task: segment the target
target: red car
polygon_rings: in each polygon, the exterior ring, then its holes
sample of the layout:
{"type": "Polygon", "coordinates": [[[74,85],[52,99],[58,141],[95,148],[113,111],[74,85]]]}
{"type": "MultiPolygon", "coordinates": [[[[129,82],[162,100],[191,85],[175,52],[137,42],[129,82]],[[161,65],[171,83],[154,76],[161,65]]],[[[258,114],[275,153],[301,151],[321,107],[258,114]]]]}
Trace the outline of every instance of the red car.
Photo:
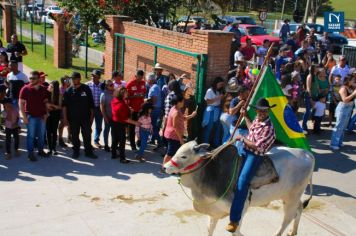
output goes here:
{"type": "Polygon", "coordinates": [[[271,36],[267,33],[266,29],[261,26],[257,25],[241,24],[240,23],[239,28],[239,29],[243,36],[241,38],[241,44],[242,46],[246,45],[246,39],[249,38],[251,39],[253,45],[259,46],[263,45],[263,40],[268,39],[271,43],[275,41],[275,43],[274,47],[278,47],[281,42],[281,40],[279,37],[275,37],[271,36]]]}

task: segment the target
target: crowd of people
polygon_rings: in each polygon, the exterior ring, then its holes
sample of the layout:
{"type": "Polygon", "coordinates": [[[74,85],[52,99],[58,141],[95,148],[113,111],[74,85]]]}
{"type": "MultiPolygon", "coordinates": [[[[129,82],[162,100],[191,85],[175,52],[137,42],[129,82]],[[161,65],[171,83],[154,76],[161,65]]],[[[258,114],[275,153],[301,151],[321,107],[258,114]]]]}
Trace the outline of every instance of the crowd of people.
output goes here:
{"type": "MultiPolygon", "coordinates": [[[[73,149],[72,157],[76,159],[80,157],[80,132],[84,146],[85,157],[96,159],[95,148],[111,153],[111,159],[119,159],[121,163],[129,163],[125,153],[126,137],[139,162],[145,162],[145,151],[148,143],[155,145],[154,150],[165,149],[163,164],[170,160],[180,146],[188,139],[194,139],[197,134],[192,133],[192,122],[197,114],[197,107],[194,101],[193,90],[189,78],[184,74],[179,77],[167,71],[157,62],[152,71],[147,73],[139,69],[127,83],[120,72],[113,70],[111,78],[102,78],[101,70],[94,70],[91,74],[91,81],[82,84],[80,72],[73,72],[71,76],[63,76],[60,80],[46,81],[46,73],[34,70],[29,76],[22,73],[22,57],[27,54],[26,47],[17,40],[17,35],[12,35],[12,42],[5,48],[0,46],[0,99],[3,106],[3,114],[6,149],[5,158],[10,160],[13,154],[18,155],[19,133],[24,124],[27,128],[26,143],[29,161],[37,161],[34,151],[36,147],[39,156],[46,157],[57,154],[57,144],[66,149],[70,143],[73,149]],[[64,140],[62,131],[68,129],[68,138],[64,140]],[[12,138],[14,141],[14,154],[11,148],[12,138]],[[44,152],[46,144],[48,151],[44,152]],[[92,125],[94,130],[92,138],[92,125]]],[[[344,130],[352,133],[355,126],[356,114],[352,115],[355,105],[356,89],[356,76],[355,69],[348,66],[345,56],[341,55],[336,61],[326,32],[318,42],[312,29],[308,36],[301,27],[295,35],[282,31],[281,37],[286,44],[278,46],[278,55],[271,57],[265,63],[273,69],[277,80],[295,113],[297,113],[300,107],[305,107],[301,126],[307,135],[310,131],[307,124],[313,121],[313,132],[319,134],[322,130],[321,121],[327,118],[327,126],[333,126],[330,148],[337,150],[343,146],[344,130]],[[325,117],[325,109],[329,109],[329,116],[325,117]]],[[[234,24],[229,31],[236,33],[232,43],[231,62],[231,69],[228,75],[215,78],[205,93],[204,115],[201,124],[201,142],[210,143],[213,148],[220,146],[230,138],[245,102],[264,61],[271,42],[264,40],[263,45],[257,48],[251,44],[251,40],[247,40],[244,46],[240,45],[238,29],[234,24]]],[[[241,123],[235,135],[248,135],[247,124],[241,123]]],[[[159,171],[164,172],[163,166],[159,171]]]]}

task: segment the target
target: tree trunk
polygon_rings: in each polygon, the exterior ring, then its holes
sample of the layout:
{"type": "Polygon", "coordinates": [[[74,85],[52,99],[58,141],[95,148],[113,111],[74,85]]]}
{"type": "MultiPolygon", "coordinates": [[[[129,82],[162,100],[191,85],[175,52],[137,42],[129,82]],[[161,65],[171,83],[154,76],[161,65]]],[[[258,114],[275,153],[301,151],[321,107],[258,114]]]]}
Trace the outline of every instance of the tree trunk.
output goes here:
{"type": "Polygon", "coordinates": [[[232,11],[235,12],[237,11],[237,0],[232,0],[232,11]]]}

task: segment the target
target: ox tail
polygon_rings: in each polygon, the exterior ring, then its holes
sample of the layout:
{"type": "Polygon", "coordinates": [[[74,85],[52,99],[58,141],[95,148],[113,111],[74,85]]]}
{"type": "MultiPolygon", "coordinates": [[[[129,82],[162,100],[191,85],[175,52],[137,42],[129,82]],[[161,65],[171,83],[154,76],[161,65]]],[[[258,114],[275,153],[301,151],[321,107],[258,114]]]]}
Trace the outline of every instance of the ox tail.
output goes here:
{"type": "Polygon", "coordinates": [[[305,209],[308,205],[311,199],[312,199],[313,193],[312,177],[311,175],[309,184],[310,196],[305,200],[304,200],[302,204],[303,204],[303,209],[305,209]]]}

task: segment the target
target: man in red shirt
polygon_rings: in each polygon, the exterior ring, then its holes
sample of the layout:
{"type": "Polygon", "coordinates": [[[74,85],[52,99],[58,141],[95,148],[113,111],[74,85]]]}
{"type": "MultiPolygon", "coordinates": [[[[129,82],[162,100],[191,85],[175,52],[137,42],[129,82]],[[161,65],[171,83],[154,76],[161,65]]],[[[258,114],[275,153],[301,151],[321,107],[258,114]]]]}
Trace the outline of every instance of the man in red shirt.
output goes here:
{"type": "Polygon", "coordinates": [[[252,43],[250,38],[247,38],[246,41],[246,46],[241,49],[241,53],[244,55],[244,59],[247,61],[251,60],[256,52],[255,47],[252,46],[252,43]]]}
{"type": "Polygon", "coordinates": [[[49,156],[43,150],[44,146],[44,142],[46,127],[47,110],[48,100],[48,92],[46,88],[40,84],[40,79],[37,72],[33,72],[30,78],[30,84],[26,85],[21,89],[19,97],[20,101],[20,109],[24,124],[28,125],[27,126],[27,145],[28,157],[30,161],[35,161],[37,160],[34,154],[34,140],[37,139],[38,155],[44,157],[49,156]]]}
{"type": "MultiPolygon", "coordinates": [[[[131,114],[131,119],[135,121],[139,120],[138,119],[138,113],[141,109],[142,104],[144,103],[144,99],[146,92],[146,87],[144,79],[144,71],[140,70],[139,69],[136,73],[135,77],[129,82],[128,83],[126,87],[128,91],[128,104],[133,111],[131,114]]],[[[135,138],[135,126],[131,124],[129,126],[129,133],[130,145],[132,150],[138,150],[136,149],[135,138]]]]}

